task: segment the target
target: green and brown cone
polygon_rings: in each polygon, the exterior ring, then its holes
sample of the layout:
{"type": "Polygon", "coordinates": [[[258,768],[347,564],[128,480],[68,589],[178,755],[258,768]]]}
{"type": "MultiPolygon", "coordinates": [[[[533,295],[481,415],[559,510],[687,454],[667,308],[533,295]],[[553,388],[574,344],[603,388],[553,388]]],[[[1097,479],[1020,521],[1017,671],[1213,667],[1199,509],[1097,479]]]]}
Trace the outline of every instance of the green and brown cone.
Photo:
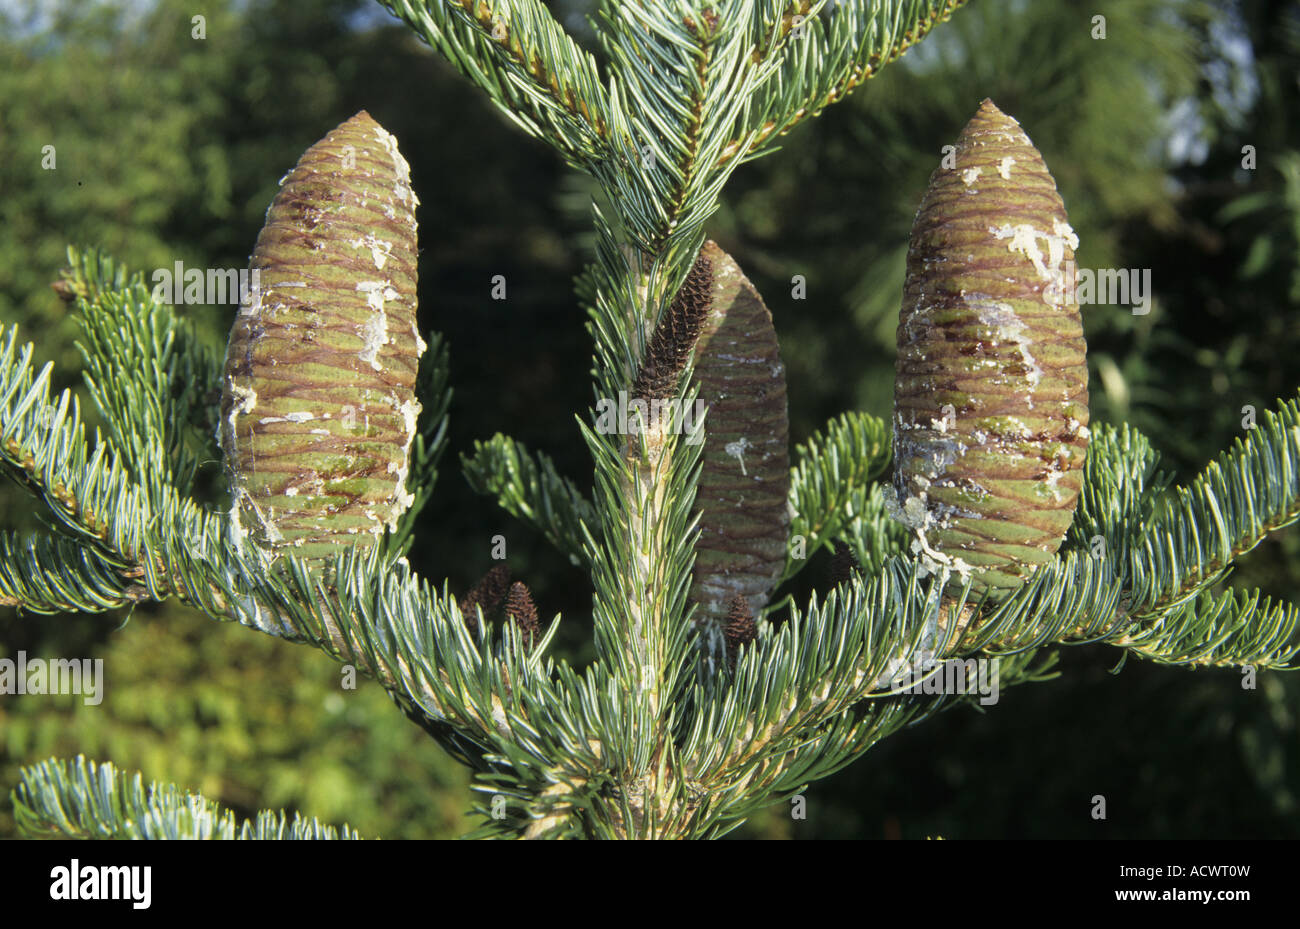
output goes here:
{"type": "Polygon", "coordinates": [[[789,482],[788,411],[785,372],[770,311],[734,260],[713,241],[705,242],[700,258],[708,262],[712,277],[709,310],[697,342],[694,373],[700,387],[699,398],[708,405],[706,438],[696,506],[701,515],[691,599],[699,604],[702,617],[721,626],[734,599],[741,596],[755,612],[765,606],[784,568],[789,531],[789,482]]]}
{"type": "Polygon", "coordinates": [[[936,571],[949,566],[956,583],[973,576],[975,590],[1014,590],[1056,552],[1072,520],[1080,489],[1089,433],[1086,350],[1078,307],[1073,301],[1073,249],[1078,246],[1051,174],[1020,125],[987,100],[956,141],[954,166],[941,166],[932,176],[913,226],[899,327],[894,422],[896,517],[915,532],[912,547],[936,571]]]}
{"type": "Polygon", "coordinates": [[[420,406],[414,391],[418,360],[425,347],[416,325],[417,235],[409,168],[393,137],[362,110],[307,150],[284,180],[267,213],[249,265],[256,276],[250,300],[241,307],[229,338],[223,384],[221,442],[233,493],[232,526],[238,540],[246,536],[274,549],[290,547],[301,557],[323,562],[354,542],[372,545],[413,501],[405,485],[420,406]]]}

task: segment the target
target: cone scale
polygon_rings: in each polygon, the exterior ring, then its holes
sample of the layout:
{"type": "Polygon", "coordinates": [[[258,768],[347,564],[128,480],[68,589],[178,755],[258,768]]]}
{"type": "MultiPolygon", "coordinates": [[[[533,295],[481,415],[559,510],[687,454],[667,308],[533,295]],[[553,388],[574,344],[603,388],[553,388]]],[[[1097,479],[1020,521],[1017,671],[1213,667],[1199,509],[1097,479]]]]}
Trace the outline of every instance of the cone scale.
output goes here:
{"type": "Polygon", "coordinates": [[[934,171],[913,226],[899,327],[894,426],[896,500],[890,500],[892,514],[913,531],[912,549],[935,573],[947,569],[956,584],[971,578],[974,590],[1000,595],[1019,586],[1055,554],[1071,522],[1080,490],[1089,433],[1086,350],[1078,307],[1073,301],[1073,258],[1078,242],[1047,166],[1017,122],[986,100],[957,140],[953,162],[934,171]]]}
{"type": "Polygon", "coordinates": [[[220,438],[232,491],[231,527],[237,542],[248,538],[275,551],[288,548],[308,560],[324,561],[352,543],[373,544],[413,501],[405,485],[420,406],[413,392],[419,356],[426,347],[416,326],[416,197],[410,186],[409,168],[393,137],[362,110],[309,149],[282,181],[249,262],[257,283],[231,329],[225,364],[220,438]]]}

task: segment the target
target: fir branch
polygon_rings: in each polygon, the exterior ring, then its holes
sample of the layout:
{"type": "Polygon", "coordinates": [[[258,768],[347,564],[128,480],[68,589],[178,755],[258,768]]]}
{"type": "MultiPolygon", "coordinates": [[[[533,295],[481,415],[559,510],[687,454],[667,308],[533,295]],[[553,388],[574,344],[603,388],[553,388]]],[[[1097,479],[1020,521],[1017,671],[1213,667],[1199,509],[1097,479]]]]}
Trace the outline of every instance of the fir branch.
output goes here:
{"type": "Polygon", "coordinates": [[[63,612],[102,612],[151,599],[148,589],[131,579],[130,567],[115,563],[93,548],[79,543],[65,536],[42,534],[21,538],[14,532],[0,532],[0,605],[15,606],[40,614],[55,614],[63,612]]]}
{"type": "Polygon", "coordinates": [[[1157,457],[1143,437],[1131,430],[1100,426],[1092,438],[1080,506],[1069,542],[1080,550],[1058,556],[999,608],[982,617],[962,645],[1003,654],[1053,641],[1071,644],[1104,641],[1160,663],[1212,666],[1245,665],[1284,670],[1300,649],[1295,605],[1260,602],[1259,594],[1234,591],[1215,596],[1209,589],[1224,577],[1232,559],[1257,544],[1267,532],[1295,521],[1300,512],[1300,428],[1300,408],[1295,400],[1284,403],[1278,413],[1266,412],[1261,425],[1212,464],[1187,487],[1165,490],[1169,478],[1156,471],[1157,457]],[[1097,538],[1105,541],[1098,551],[1092,548],[1097,538]]]}
{"type": "Polygon", "coordinates": [[[800,26],[811,16],[816,16],[823,8],[825,0],[762,0],[755,4],[754,14],[756,22],[755,33],[758,38],[750,58],[756,63],[761,63],[783,52],[785,48],[785,41],[792,32],[796,32],[796,38],[801,37],[800,26]]]}
{"type": "MultiPolygon", "coordinates": [[[[882,738],[953,703],[951,695],[935,699],[918,693],[897,695],[892,688],[900,671],[949,652],[949,643],[942,640],[942,631],[966,606],[964,595],[953,601],[942,600],[943,580],[922,582],[922,570],[914,559],[894,558],[880,575],[867,581],[854,579],[832,592],[822,606],[814,599],[805,613],[796,613],[778,632],[770,631],[740,658],[730,689],[695,695],[700,703],[683,741],[683,755],[693,760],[686,775],[708,795],[713,822],[745,816],[779,794],[839,769],[882,738]]],[[[1050,663],[1032,664],[1032,650],[1003,657],[1002,686],[1042,678],[1050,663]]]]}
{"type": "Polygon", "coordinates": [[[196,339],[190,327],[177,318],[171,306],[155,301],[139,272],[133,274],[92,249],[82,254],[69,248],[70,269],[64,276],[79,299],[81,339],[76,343],[86,366],[83,375],[89,392],[109,428],[110,437],[133,473],[154,495],[163,484],[185,494],[191,489],[201,459],[213,456],[211,437],[204,433],[201,438],[190,429],[206,408],[205,389],[217,380],[220,364],[214,353],[196,339]]]}
{"type": "MultiPolygon", "coordinates": [[[[626,437],[593,414],[591,419],[600,430],[578,423],[594,461],[592,548],[593,616],[598,663],[593,670],[602,704],[592,736],[606,744],[609,753],[626,760],[619,797],[633,784],[644,785],[651,758],[662,757],[665,736],[660,720],[685,684],[684,659],[689,650],[687,598],[693,562],[694,502],[701,447],[663,430],[664,423],[629,422],[626,437]],[[605,700],[606,691],[626,694],[632,707],[605,700]]],[[[614,404],[629,390],[660,312],[697,257],[699,242],[674,241],[658,258],[622,246],[623,228],[594,207],[599,258],[580,282],[580,293],[588,304],[589,328],[596,342],[595,391],[598,405],[614,404]]],[[[647,796],[641,791],[630,803],[631,817],[619,820],[635,830],[645,825],[647,796]]],[[[685,404],[695,401],[685,376],[677,388],[685,404]]],[[[669,779],[656,782],[658,789],[668,790],[669,779]]],[[[625,816],[619,805],[609,815],[625,816]]]]}
{"type": "MultiPolygon", "coordinates": [[[[810,783],[843,769],[885,738],[907,727],[918,725],[943,711],[972,704],[980,697],[968,679],[966,694],[943,694],[906,693],[864,702],[805,733],[803,738],[783,751],[766,750],[747,759],[744,765],[708,781],[710,835],[726,832],[762,807],[777,803],[805,790],[810,783]]],[[[1056,656],[1028,653],[1000,659],[999,691],[1017,685],[1051,679],[1056,656]]]]}
{"type": "Polygon", "coordinates": [[[1176,606],[1221,578],[1235,558],[1254,548],[1267,534],[1300,520],[1300,398],[1282,403],[1278,412],[1263,411],[1262,422],[1205,468],[1189,485],[1178,487],[1162,498],[1151,520],[1145,524],[1143,542],[1132,551],[1133,611],[1137,616],[1151,616],[1164,608],[1176,606]]]}
{"type": "Polygon", "coordinates": [[[339,829],[296,815],[288,822],[283,811],[260,811],[254,819],[238,823],[235,813],[196,793],[185,792],[175,785],[152,782],[145,788],[140,774],[128,775],[107,762],[97,764],[80,756],[73,762],[52,759],[23,769],[18,784],[11,794],[19,830],[30,838],[121,839],[294,839],[359,839],[359,835],[348,825],[339,829]]]}
{"type": "Polygon", "coordinates": [[[403,706],[416,708],[433,721],[448,724],[480,747],[518,739],[517,725],[527,727],[526,720],[512,717],[505,707],[511,689],[542,682],[538,671],[505,648],[499,657],[481,655],[448,595],[436,596],[425,583],[412,576],[404,560],[385,564],[378,555],[355,549],[339,555],[324,578],[299,559],[286,555],[282,571],[269,571],[255,559],[235,559],[219,574],[222,565],[192,559],[180,573],[198,582],[189,591],[192,602],[214,618],[232,619],[284,638],[310,643],[380,682],[403,706]],[[507,670],[513,660],[518,669],[511,675],[507,670]]]}
{"type": "Polygon", "coordinates": [[[716,209],[721,188],[735,166],[721,157],[729,140],[744,133],[751,95],[775,65],[755,65],[752,59],[751,0],[720,0],[708,15],[679,6],[603,2],[601,36],[616,79],[610,99],[610,159],[595,166],[593,172],[619,213],[629,239],[650,256],[658,256],[675,239],[691,243],[694,256],[706,218],[716,209]]]}
{"type": "MultiPolygon", "coordinates": [[[[474,745],[515,743],[527,721],[505,712],[501,695],[510,693],[506,673],[516,688],[543,680],[525,656],[507,647],[497,661],[481,656],[446,594],[439,598],[411,577],[403,562],[385,563],[376,551],[344,551],[322,577],[294,556],[284,555],[281,570],[272,570],[260,550],[234,547],[224,514],[206,513],[165,485],[152,495],[129,477],[111,443],[101,437],[90,454],[70,393],[64,390],[57,405],[48,398],[48,366],[34,379],[31,372],[31,345],[15,353],[15,331],[0,329],[0,461],[43,496],[61,525],[147,592],[147,599],[161,601],[175,595],[216,619],[233,620],[276,636],[311,643],[379,680],[403,705],[419,707],[427,717],[455,728],[474,745]]],[[[548,706],[563,707],[564,697],[547,689],[548,706]]],[[[543,652],[549,633],[533,653],[543,652]]],[[[537,758],[551,758],[537,747],[537,758]]]]}
{"type": "Polygon", "coordinates": [[[1229,590],[1218,596],[1207,591],[1161,615],[1157,622],[1142,625],[1112,642],[1139,656],[1162,664],[1204,666],[1248,666],[1278,670],[1292,670],[1291,660],[1300,652],[1300,609],[1291,603],[1274,604],[1266,596],[1261,603],[1260,591],[1229,590]]]}
{"type": "Polygon", "coordinates": [[[946,21],[967,0],[846,0],[830,4],[822,0],[813,3],[793,32],[783,15],[765,48],[779,53],[779,66],[760,89],[752,111],[751,133],[737,136],[723,148],[723,162],[753,160],[774,138],[784,134],[806,118],[819,115],[824,108],[846,97],[855,87],[879,73],[881,68],[924,39],[936,25],[946,21]]]}
{"type": "Polygon", "coordinates": [[[93,453],[87,445],[77,403],[69,390],[62,391],[56,403],[49,398],[49,363],[33,376],[31,343],[17,349],[15,328],[0,326],[0,462],[8,473],[46,501],[62,530],[90,546],[111,562],[141,573],[153,599],[163,599],[173,591],[164,581],[159,560],[150,547],[148,529],[152,508],[163,508],[176,499],[165,484],[153,495],[133,480],[116,449],[98,433],[93,453]]]}
{"type": "Polygon", "coordinates": [[[1158,470],[1159,454],[1142,434],[1125,423],[1117,428],[1108,424],[1096,424],[1092,429],[1083,482],[1075,515],[1063,547],[1091,551],[1097,539],[1101,539],[1103,557],[1107,546],[1123,553],[1143,534],[1159,501],[1168,489],[1172,476],[1158,470]]]}
{"type": "MultiPolygon", "coordinates": [[[[602,542],[593,554],[592,571],[596,595],[593,611],[600,674],[609,674],[640,699],[647,724],[667,711],[670,697],[680,685],[687,648],[687,596],[693,559],[694,484],[698,477],[700,446],[685,444],[678,436],[659,433],[629,436],[627,446],[611,446],[607,439],[583,425],[583,435],[596,461],[596,504],[602,542]]],[[[642,739],[642,734],[623,727],[607,736],[625,745],[628,753],[649,760],[644,740],[639,749],[630,744],[642,739]]]]}
{"type": "Polygon", "coordinates": [[[1300,613],[1294,605],[1260,601],[1259,592],[1228,591],[1218,596],[1206,591],[1160,611],[1153,619],[1130,610],[1131,589],[1125,576],[1116,576],[1110,568],[1118,562],[1072,552],[1043,566],[1022,590],[977,621],[961,644],[963,653],[978,648],[995,657],[1009,655],[1053,642],[1070,645],[1105,642],[1157,663],[1204,666],[1248,666],[1287,671],[1300,648],[1297,624],[1300,613]]]}
{"type": "Polygon", "coordinates": [[[796,448],[798,463],[791,471],[790,504],[793,516],[790,531],[792,540],[804,539],[802,558],[796,558],[794,549],[789,553],[782,581],[792,578],[816,552],[833,540],[854,517],[847,507],[856,492],[867,490],[870,483],[881,474],[890,461],[890,437],[887,424],[862,412],[848,412],[830,421],[824,429],[796,448]]]}
{"type": "Polygon", "coordinates": [[[382,0],[381,4],[405,22],[467,78],[486,92],[494,104],[524,131],[553,145],[572,166],[588,169],[607,154],[609,102],[593,56],[578,47],[539,0],[382,0]]]}
{"type": "Polygon", "coordinates": [[[461,464],[466,480],[477,493],[495,496],[502,509],[537,529],[576,566],[590,563],[586,542],[591,527],[598,523],[591,504],[570,480],[560,476],[551,459],[543,453],[531,453],[522,444],[498,433],[485,443],[476,441],[472,455],[462,455],[461,464]]]}
{"type": "Polygon", "coordinates": [[[876,483],[867,488],[857,488],[846,505],[849,520],[840,537],[847,545],[852,555],[861,566],[860,573],[867,578],[878,574],[888,560],[896,554],[906,550],[913,536],[903,525],[889,515],[886,505],[886,496],[895,493],[891,485],[876,483]]]}
{"type": "MultiPolygon", "coordinates": [[[[830,593],[822,607],[814,600],[804,614],[797,613],[777,632],[761,637],[752,657],[742,658],[730,691],[698,695],[699,706],[683,752],[695,760],[689,775],[705,784],[730,785],[746,796],[798,780],[797,774],[782,773],[803,745],[820,744],[814,732],[835,732],[839,717],[860,699],[890,697],[887,680],[922,656],[944,656],[955,652],[962,618],[983,604],[967,603],[965,592],[953,598],[942,596],[944,581],[919,582],[926,569],[908,555],[892,559],[881,574],[867,581],[851,580],[830,593]]],[[[992,611],[962,645],[964,655],[998,640],[1000,648],[989,653],[1036,680],[1043,668],[1028,672],[1027,657],[1051,642],[1119,641],[1133,625],[1116,619],[1121,589],[1109,562],[1068,552],[1042,567],[1026,585],[992,611]]],[[[1253,635],[1260,658],[1260,663],[1275,667],[1279,641],[1293,626],[1293,612],[1281,635],[1259,635],[1260,623],[1239,638],[1253,635]]],[[[819,761],[818,777],[847,760],[835,750],[819,761]]],[[[865,743],[840,746],[851,754],[865,749],[865,743]]],[[[728,794],[723,790],[717,801],[725,806],[728,794]]],[[[1185,642],[1189,636],[1175,634],[1174,640],[1185,642]]]]}
{"type": "Polygon", "coordinates": [[[74,302],[79,299],[92,303],[103,291],[125,291],[133,281],[143,281],[142,275],[129,273],[126,268],[94,248],[81,250],[69,245],[67,250],[68,266],[60,272],[60,280],[51,285],[65,302],[74,302]]]}
{"type": "Polygon", "coordinates": [[[731,777],[765,753],[783,754],[805,729],[825,724],[871,693],[893,659],[907,658],[923,646],[938,611],[940,586],[932,580],[922,589],[920,565],[896,557],[882,574],[865,583],[856,580],[830,593],[822,607],[814,597],[805,614],[796,610],[777,633],[763,637],[739,662],[731,689],[696,696],[700,703],[684,745],[684,754],[693,760],[692,774],[703,780],[731,777]]]}

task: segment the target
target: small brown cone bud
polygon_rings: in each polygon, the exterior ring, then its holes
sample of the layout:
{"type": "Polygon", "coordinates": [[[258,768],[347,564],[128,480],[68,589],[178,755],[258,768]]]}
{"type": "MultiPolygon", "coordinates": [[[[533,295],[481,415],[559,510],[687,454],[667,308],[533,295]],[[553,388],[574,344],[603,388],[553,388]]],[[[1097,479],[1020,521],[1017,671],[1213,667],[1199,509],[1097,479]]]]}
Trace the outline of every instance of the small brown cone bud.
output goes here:
{"type": "Polygon", "coordinates": [[[416,198],[410,186],[409,168],[394,139],[363,110],[311,147],[282,181],[252,255],[253,289],[232,327],[225,364],[221,440],[233,493],[232,524],[237,540],[246,536],[275,549],[288,547],[304,558],[323,561],[354,541],[372,545],[414,500],[405,484],[420,405],[414,392],[418,360],[425,347],[416,327],[416,198]]]}
{"type": "Polygon", "coordinates": [[[955,163],[935,170],[913,226],[899,327],[894,423],[896,517],[915,532],[912,547],[936,573],[947,565],[956,584],[972,576],[975,591],[1015,589],[1055,554],[1071,522],[1079,494],[1089,433],[1086,351],[1078,307],[1073,300],[1073,251],[1077,244],[1055,184],[1040,155],[1016,121],[986,100],[956,141],[955,163]]]}
{"type": "Polygon", "coordinates": [[[75,301],[78,295],[77,289],[70,280],[60,279],[50,284],[51,288],[64,303],[71,303],[75,301]]]}
{"type": "Polygon", "coordinates": [[[516,626],[526,647],[531,650],[540,634],[540,623],[536,606],[528,589],[522,582],[515,582],[510,587],[505,603],[505,613],[516,626]]]}
{"type": "Polygon", "coordinates": [[[832,586],[836,586],[847,582],[860,573],[861,567],[851,548],[843,540],[837,540],[834,544],[834,553],[831,559],[829,575],[832,586]]]}
{"type": "Polygon", "coordinates": [[[507,594],[510,582],[510,571],[505,562],[497,562],[460,601],[460,608],[467,626],[472,634],[477,635],[478,627],[476,607],[481,609],[485,619],[490,619],[502,604],[507,594]]]}
{"type": "Polygon", "coordinates": [[[712,281],[712,269],[708,258],[702,251],[668,310],[657,326],[647,346],[646,355],[632,391],[634,399],[671,399],[676,393],[681,375],[691,352],[695,347],[710,308],[712,281]]]}
{"type": "Polygon", "coordinates": [[[734,669],[740,646],[753,642],[757,637],[757,626],[747,599],[743,596],[736,596],[731,600],[724,627],[729,666],[734,669]]]}

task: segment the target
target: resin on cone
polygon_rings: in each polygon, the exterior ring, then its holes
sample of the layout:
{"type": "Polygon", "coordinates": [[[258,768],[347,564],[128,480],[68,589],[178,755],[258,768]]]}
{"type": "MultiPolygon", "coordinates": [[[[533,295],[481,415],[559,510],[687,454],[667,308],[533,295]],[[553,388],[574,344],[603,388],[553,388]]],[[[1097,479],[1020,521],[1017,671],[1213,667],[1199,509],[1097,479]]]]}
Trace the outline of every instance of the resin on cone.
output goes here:
{"type": "Polygon", "coordinates": [[[948,567],[955,585],[972,578],[974,590],[998,593],[1016,588],[1055,554],[1072,520],[1080,491],[1089,433],[1086,351],[1078,305],[1074,302],[1073,257],[1078,243],[1045,162],[1017,122],[986,100],[957,140],[953,160],[934,171],[913,226],[899,327],[894,426],[896,500],[890,500],[892,514],[913,531],[912,550],[936,573],[948,567]]]}
{"type": "Polygon", "coordinates": [[[234,536],[321,562],[354,543],[373,544],[414,500],[405,485],[420,406],[414,391],[419,356],[426,349],[416,324],[417,234],[408,164],[398,151],[396,139],[362,110],[309,149],[284,178],[268,212],[250,261],[256,284],[231,329],[225,364],[220,437],[233,496],[231,515],[234,536]]]}

